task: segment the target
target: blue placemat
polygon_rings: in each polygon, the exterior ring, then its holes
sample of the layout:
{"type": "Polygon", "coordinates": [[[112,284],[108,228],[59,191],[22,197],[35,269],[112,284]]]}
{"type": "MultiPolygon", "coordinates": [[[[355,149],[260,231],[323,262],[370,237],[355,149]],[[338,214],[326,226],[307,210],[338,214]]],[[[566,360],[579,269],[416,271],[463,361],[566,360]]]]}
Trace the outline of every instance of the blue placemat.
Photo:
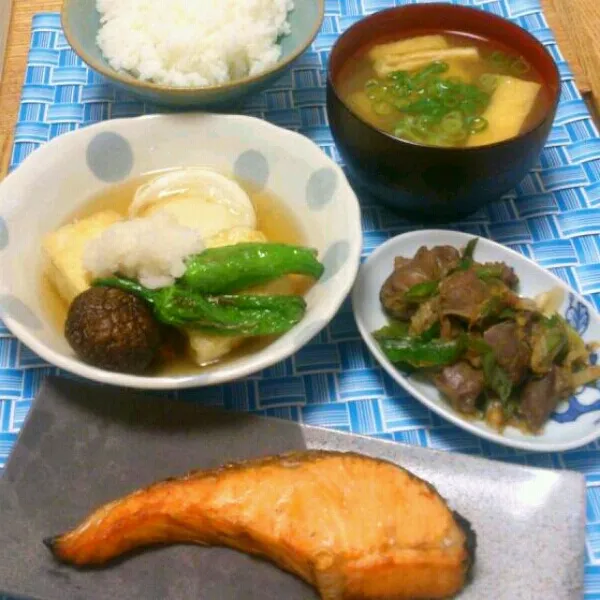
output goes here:
{"type": "MultiPolygon", "coordinates": [[[[600,446],[597,442],[579,450],[558,454],[538,454],[516,451],[492,444],[450,425],[413,400],[379,369],[360,340],[348,301],[327,329],[293,357],[253,377],[224,386],[181,392],[180,396],[231,409],[244,410],[423,446],[481,455],[522,464],[584,471],[588,480],[588,525],[586,555],[586,599],[600,599],[600,486],[600,446]]],[[[539,0],[465,0],[456,3],[473,5],[508,18],[532,32],[547,47],[559,65],[562,76],[562,99],[551,137],[539,163],[511,195],[453,227],[497,240],[538,261],[600,306],[600,138],[539,6],[539,0]]],[[[145,105],[117,90],[83,64],[71,50],[62,33],[58,14],[48,13],[34,16],[32,37],[11,162],[12,170],[40,145],[59,134],[106,119],[140,115],[160,111],[156,106],[145,105]]],[[[326,0],[326,17],[316,42],[270,89],[247,100],[243,112],[298,131],[314,140],[332,157],[339,159],[327,125],[324,84],[328,51],[340,32],[368,13],[406,2],[390,0],[326,0]]],[[[43,377],[56,371],[10,335],[0,321],[0,470],[5,462],[43,377]]],[[[415,227],[383,207],[363,203],[364,255],[390,237],[415,227]]]]}

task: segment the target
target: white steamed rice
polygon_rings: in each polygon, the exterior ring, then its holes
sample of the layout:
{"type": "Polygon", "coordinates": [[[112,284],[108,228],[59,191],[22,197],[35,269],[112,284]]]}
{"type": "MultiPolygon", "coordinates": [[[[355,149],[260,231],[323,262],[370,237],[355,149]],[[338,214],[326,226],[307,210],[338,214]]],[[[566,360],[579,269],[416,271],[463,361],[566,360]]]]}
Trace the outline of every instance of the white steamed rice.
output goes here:
{"type": "Polygon", "coordinates": [[[97,8],[101,16],[101,25],[97,38],[97,44],[112,68],[118,71],[127,71],[140,79],[177,87],[189,87],[221,84],[250,75],[261,73],[277,62],[281,54],[281,47],[277,44],[278,36],[289,34],[288,12],[293,9],[293,0],[97,0],[97,8]]]}
{"type": "Polygon", "coordinates": [[[84,268],[91,274],[92,278],[105,277],[118,273],[138,281],[147,288],[154,289],[170,285],[185,272],[185,258],[202,251],[205,247],[199,231],[179,225],[172,216],[164,212],[159,212],[149,217],[117,222],[110,226],[101,234],[87,243],[84,252],[83,260],[84,268]]]}

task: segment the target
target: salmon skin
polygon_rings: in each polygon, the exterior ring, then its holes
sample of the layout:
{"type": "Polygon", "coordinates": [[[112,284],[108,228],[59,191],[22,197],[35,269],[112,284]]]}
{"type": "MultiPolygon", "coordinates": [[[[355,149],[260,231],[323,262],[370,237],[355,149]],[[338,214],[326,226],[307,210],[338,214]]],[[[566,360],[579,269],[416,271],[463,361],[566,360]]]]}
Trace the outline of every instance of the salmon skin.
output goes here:
{"type": "Polygon", "coordinates": [[[475,534],[464,519],[450,510],[444,500],[431,485],[393,463],[353,453],[304,451],[230,464],[213,470],[195,471],[183,477],[160,482],[98,508],[74,530],[43,541],[59,561],[79,566],[101,565],[131,550],[149,545],[191,542],[200,544],[225,546],[265,558],[315,587],[323,600],[384,600],[449,598],[459,592],[469,580],[475,553],[475,534]]]}

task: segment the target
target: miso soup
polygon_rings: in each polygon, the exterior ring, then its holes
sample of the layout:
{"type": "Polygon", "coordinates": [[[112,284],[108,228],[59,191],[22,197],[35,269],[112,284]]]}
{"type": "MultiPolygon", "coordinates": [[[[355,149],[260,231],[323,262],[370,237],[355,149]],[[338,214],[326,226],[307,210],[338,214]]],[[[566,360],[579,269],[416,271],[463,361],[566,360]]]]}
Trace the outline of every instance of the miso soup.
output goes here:
{"type": "Polygon", "coordinates": [[[514,137],[534,127],[542,120],[550,105],[550,96],[539,73],[521,56],[494,42],[458,33],[431,33],[372,45],[347,64],[339,74],[337,88],[343,100],[360,117],[376,127],[401,139],[425,145],[452,147],[465,147],[491,144],[514,137]]]}

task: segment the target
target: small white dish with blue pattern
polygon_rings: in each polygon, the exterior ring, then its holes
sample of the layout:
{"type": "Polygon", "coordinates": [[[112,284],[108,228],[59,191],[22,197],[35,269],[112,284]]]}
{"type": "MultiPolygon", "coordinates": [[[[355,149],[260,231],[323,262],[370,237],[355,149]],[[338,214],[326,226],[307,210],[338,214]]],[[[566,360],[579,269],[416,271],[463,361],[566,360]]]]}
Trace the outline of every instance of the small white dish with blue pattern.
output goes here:
{"type": "Polygon", "coordinates": [[[358,201],[341,168],[308,138],[254,117],[197,113],[188,113],[106,121],[59,136],[32,153],[0,186],[0,316],[10,331],[34,352],[51,364],[91,380],[134,388],[171,389],[206,386],[239,379],[283,361],[312,339],[332,319],[350,290],[358,269],[362,244],[361,220],[358,201]],[[306,245],[316,248],[325,268],[324,276],[306,295],[307,313],[298,325],[262,350],[208,367],[194,374],[140,376],[110,372],[85,364],[76,357],[63,336],[49,321],[40,289],[42,267],[41,238],[65,222],[91,198],[110,185],[154,171],[191,166],[208,167],[250,181],[256,189],[264,188],[277,195],[292,213],[304,231],[306,245]]]}
{"type": "MultiPolygon", "coordinates": [[[[412,257],[420,246],[450,245],[458,248],[463,247],[474,236],[455,231],[435,230],[422,230],[399,235],[382,244],[361,267],[353,291],[353,308],[358,327],[365,342],[376,359],[395,381],[434,412],[463,429],[491,441],[514,448],[545,452],[562,451],[582,446],[600,437],[600,383],[579,389],[576,394],[560,404],[539,435],[529,435],[513,427],[507,427],[501,434],[481,420],[467,420],[454,411],[433,385],[413,377],[403,375],[384,355],[371,333],[388,322],[379,300],[379,290],[392,270],[395,256],[412,257]]],[[[513,267],[520,280],[519,294],[531,298],[557,287],[564,289],[564,299],[559,312],[587,343],[600,341],[600,317],[590,305],[558,278],[532,261],[508,248],[484,238],[479,238],[474,256],[479,262],[502,261],[513,267]]],[[[591,354],[591,361],[594,365],[598,356],[591,354]]]]}

